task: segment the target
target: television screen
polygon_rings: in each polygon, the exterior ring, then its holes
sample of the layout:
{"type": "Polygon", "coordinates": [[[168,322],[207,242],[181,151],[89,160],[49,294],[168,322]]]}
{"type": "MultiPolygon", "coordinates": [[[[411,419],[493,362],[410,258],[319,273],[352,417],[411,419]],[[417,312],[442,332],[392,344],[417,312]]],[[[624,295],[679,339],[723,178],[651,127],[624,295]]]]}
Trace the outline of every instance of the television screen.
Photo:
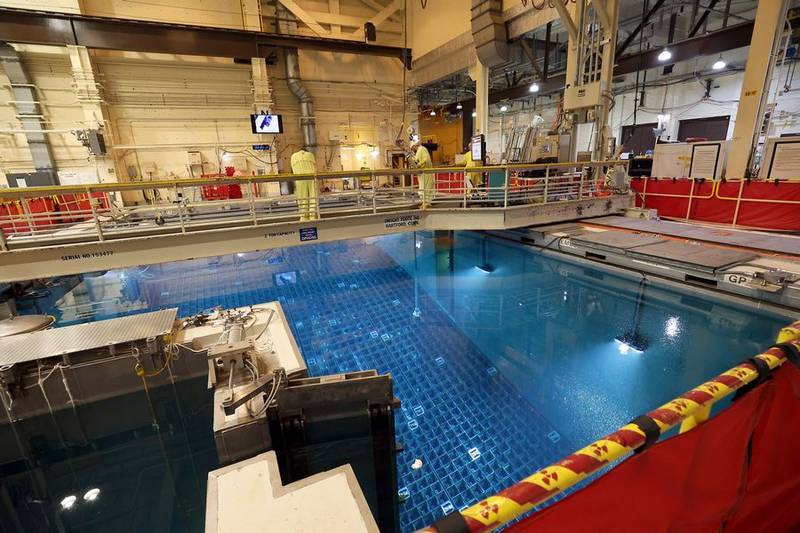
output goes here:
{"type": "Polygon", "coordinates": [[[281,115],[263,114],[251,114],[251,120],[252,132],[258,134],[278,134],[283,133],[282,119],[281,115]]]}

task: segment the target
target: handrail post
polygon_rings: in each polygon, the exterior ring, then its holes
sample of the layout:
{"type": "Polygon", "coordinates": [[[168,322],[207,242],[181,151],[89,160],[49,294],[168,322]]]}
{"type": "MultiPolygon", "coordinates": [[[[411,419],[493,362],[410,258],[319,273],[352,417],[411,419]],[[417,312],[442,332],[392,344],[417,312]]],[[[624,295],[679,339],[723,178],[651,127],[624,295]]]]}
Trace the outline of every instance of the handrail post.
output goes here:
{"type": "Polygon", "coordinates": [[[373,214],[377,214],[377,202],[376,198],[377,194],[377,177],[374,171],[370,175],[371,182],[372,188],[372,208],[373,214]]]}
{"type": "Polygon", "coordinates": [[[313,190],[309,196],[308,201],[313,202],[315,214],[315,219],[319,220],[321,218],[320,209],[320,199],[319,197],[320,193],[319,184],[319,180],[316,174],[313,179],[313,190]]]}
{"type": "Polygon", "coordinates": [[[186,233],[185,225],[183,217],[184,201],[183,189],[181,186],[180,189],[176,183],[174,189],[176,196],[178,211],[177,209],[181,233],[186,233]]]}
{"type": "MultiPolygon", "coordinates": [[[[738,219],[740,208],[743,192],[745,180],[741,178],[740,185],[737,197],[734,215],[732,221],[732,227],[736,227],[738,219]]],[[[712,187],[716,186],[718,192],[719,185],[712,182],[712,187]]]]}
{"type": "Polygon", "coordinates": [[[545,169],[545,175],[544,190],[543,194],[544,194],[543,202],[545,205],[548,201],[549,177],[550,179],[550,168],[552,168],[548,165],[545,169]]]}
{"type": "Polygon", "coordinates": [[[583,192],[584,176],[585,168],[581,166],[580,168],[579,175],[579,183],[577,199],[580,200],[582,197],[583,192]]]}
{"type": "Polygon", "coordinates": [[[0,250],[4,251],[8,251],[9,250],[7,244],[4,230],[0,226],[0,250]]]}
{"type": "Polygon", "coordinates": [[[248,180],[249,209],[252,220],[254,227],[258,225],[256,214],[254,201],[254,197],[253,184],[251,180],[248,180]]]}
{"type": "Polygon", "coordinates": [[[23,197],[21,203],[23,210],[23,214],[30,233],[34,235],[35,231],[35,227],[30,210],[27,197],[23,197]]]}
{"type": "Polygon", "coordinates": [[[506,167],[504,175],[504,208],[508,207],[509,184],[509,171],[508,167],[506,167]]]}
{"type": "Polygon", "coordinates": [[[86,188],[88,201],[92,213],[92,217],[94,221],[95,228],[97,232],[99,241],[104,241],[104,237],[98,215],[96,207],[94,202],[94,198],[92,197],[90,189],[88,187],[86,188]]]}
{"type": "Polygon", "coordinates": [[[463,191],[463,208],[466,209],[467,207],[468,185],[467,187],[468,179],[468,174],[465,166],[465,170],[463,174],[462,184],[461,184],[463,191]]]}

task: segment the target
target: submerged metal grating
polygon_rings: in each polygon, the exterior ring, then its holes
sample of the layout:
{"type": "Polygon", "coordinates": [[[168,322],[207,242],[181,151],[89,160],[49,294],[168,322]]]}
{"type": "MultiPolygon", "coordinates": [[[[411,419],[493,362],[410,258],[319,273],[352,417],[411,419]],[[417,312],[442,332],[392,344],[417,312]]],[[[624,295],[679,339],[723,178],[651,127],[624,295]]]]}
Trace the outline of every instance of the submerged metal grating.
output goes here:
{"type": "Polygon", "coordinates": [[[169,332],[173,327],[177,314],[178,308],[172,308],[88,323],[0,338],[0,365],[9,365],[69,354],[161,335],[169,332]]]}

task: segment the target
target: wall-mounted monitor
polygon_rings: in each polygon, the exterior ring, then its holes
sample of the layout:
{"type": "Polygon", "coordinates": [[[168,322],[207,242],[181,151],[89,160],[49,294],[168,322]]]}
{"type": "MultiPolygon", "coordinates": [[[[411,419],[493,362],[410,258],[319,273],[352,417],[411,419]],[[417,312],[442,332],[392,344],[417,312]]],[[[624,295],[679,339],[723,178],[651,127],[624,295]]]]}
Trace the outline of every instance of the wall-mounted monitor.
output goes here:
{"type": "Polygon", "coordinates": [[[251,120],[252,132],[256,134],[278,134],[283,133],[282,115],[266,114],[250,114],[251,120]]]}
{"type": "Polygon", "coordinates": [[[478,162],[485,163],[486,149],[485,139],[483,134],[472,136],[470,145],[472,160],[478,162]]]}

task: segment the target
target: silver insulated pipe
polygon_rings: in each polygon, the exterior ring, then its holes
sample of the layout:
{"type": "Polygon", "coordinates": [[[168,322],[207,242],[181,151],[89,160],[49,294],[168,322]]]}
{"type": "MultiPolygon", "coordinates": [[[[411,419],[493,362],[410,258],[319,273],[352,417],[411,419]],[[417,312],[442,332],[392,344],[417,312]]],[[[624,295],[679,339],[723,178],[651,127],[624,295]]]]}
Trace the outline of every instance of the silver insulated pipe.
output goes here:
{"type": "Polygon", "coordinates": [[[300,124],[303,138],[304,148],[311,153],[315,152],[316,145],[315,120],[313,109],[313,100],[302,82],[300,77],[298,49],[294,48],[284,48],[284,60],[287,82],[289,88],[293,95],[299,100],[301,113],[300,124]]]}

